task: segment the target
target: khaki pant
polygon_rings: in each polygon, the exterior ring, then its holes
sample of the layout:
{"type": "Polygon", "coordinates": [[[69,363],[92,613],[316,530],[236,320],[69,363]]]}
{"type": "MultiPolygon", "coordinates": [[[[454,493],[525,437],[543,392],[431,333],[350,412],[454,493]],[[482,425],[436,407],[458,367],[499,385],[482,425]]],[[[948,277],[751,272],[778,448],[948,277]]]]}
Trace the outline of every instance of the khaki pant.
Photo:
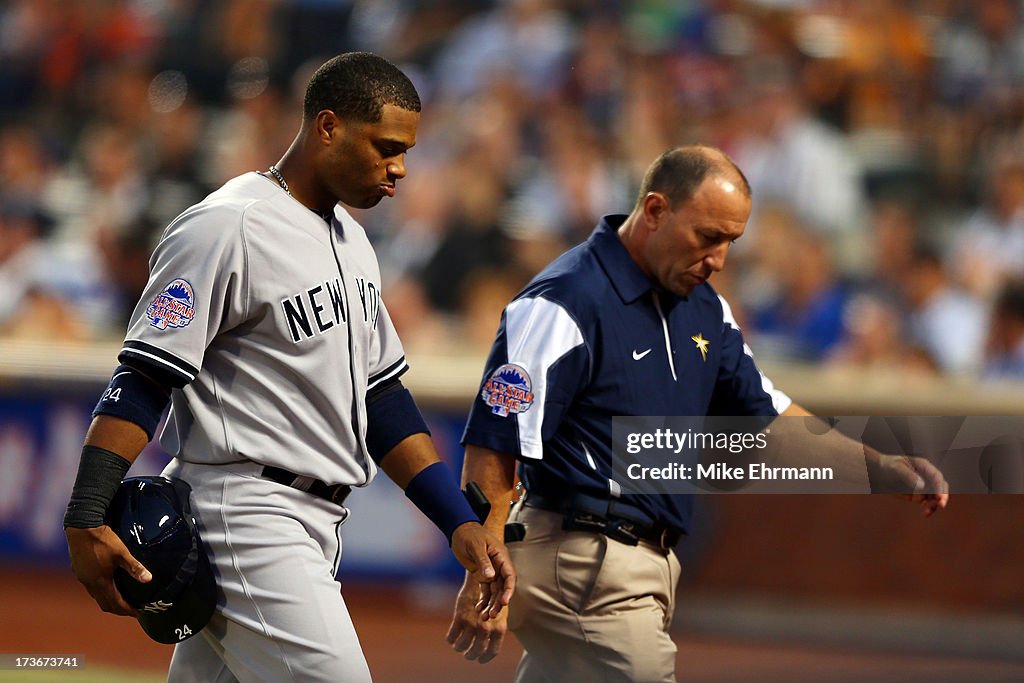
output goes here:
{"type": "Polygon", "coordinates": [[[674,553],[663,551],[645,542],[633,547],[596,533],[561,530],[562,516],[553,512],[518,506],[512,511],[511,520],[527,524],[525,540],[507,545],[518,573],[518,586],[509,609],[509,626],[526,650],[516,672],[516,683],[629,682],[674,682],[676,646],[668,634],[681,567],[674,553]]]}

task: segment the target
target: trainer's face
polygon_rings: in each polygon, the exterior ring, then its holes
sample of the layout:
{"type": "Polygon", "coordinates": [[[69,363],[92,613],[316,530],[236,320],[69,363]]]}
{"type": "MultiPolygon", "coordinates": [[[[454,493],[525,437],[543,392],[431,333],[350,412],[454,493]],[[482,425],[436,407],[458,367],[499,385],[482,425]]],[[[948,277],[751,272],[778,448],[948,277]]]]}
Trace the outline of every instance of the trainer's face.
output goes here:
{"type": "Polygon", "coordinates": [[[729,246],[742,235],[751,210],[751,203],[738,183],[727,177],[712,175],[705,178],[691,199],[673,209],[661,193],[651,193],[645,198],[644,214],[651,233],[644,251],[648,275],[664,289],[679,296],[688,296],[694,288],[703,283],[714,273],[723,270],[729,246]]]}
{"type": "Polygon", "coordinates": [[[334,196],[347,205],[362,209],[373,207],[385,196],[391,197],[395,195],[397,181],[406,176],[405,156],[407,151],[415,145],[419,113],[386,104],[379,122],[369,123],[352,120],[340,120],[326,133],[329,137],[322,177],[323,182],[334,196]]]}

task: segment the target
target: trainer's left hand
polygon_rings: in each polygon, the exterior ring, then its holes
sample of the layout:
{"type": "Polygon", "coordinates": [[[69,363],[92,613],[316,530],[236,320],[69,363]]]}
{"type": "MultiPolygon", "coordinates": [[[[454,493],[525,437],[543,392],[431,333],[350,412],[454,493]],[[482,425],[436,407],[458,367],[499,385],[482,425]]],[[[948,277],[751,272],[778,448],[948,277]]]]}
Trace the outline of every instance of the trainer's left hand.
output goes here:
{"type": "Polygon", "coordinates": [[[949,498],[949,487],[940,470],[924,458],[912,456],[901,456],[881,455],[875,463],[875,467],[868,467],[873,492],[886,492],[897,493],[901,498],[920,504],[924,512],[924,517],[929,517],[939,510],[947,507],[949,498]]]}
{"type": "Polygon", "coordinates": [[[480,587],[481,593],[480,610],[483,620],[497,617],[503,607],[509,605],[517,578],[506,546],[477,522],[468,522],[457,527],[452,537],[452,550],[458,560],[480,587]]]}

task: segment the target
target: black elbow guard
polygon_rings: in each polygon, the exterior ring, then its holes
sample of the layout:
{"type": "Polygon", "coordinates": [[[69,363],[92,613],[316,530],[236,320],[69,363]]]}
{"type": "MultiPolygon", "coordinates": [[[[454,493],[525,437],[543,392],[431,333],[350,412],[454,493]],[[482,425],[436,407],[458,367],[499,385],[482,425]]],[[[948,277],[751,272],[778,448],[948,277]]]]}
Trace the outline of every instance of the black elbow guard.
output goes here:
{"type": "Polygon", "coordinates": [[[366,444],[371,458],[378,464],[391,449],[407,437],[419,433],[431,434],[412,396],[398,379],[386,385],[386,389],[374,392],[367,397],[367,423],[366,444]]]}
{"type": "Polygon", "coordinates": [[[133,367],[121,364],[115,371],[108,385],[92,413],[93,417],[100,415],[108,415],[124,419],[140,426],[151,440],[170,399],[170,390],[158,384],[133,367]]]}

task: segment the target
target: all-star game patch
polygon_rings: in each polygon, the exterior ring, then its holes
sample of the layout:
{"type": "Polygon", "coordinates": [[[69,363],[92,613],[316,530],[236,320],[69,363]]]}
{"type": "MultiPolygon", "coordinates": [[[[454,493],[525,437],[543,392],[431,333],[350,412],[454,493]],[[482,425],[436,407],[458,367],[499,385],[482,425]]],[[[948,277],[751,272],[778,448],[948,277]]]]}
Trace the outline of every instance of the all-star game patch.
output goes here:
{"type": "Polygon", "coordinates": [[[195,315],[195,300],[193,288],[187,280],[178,278],[170,282],[161,293],[157,295],[147,309],[146,314],[151,321],[151,325],[161,330],[171,327],[176,328],[186,327],[193,319],[195,315]]]}
{"type": "Polygon", "coordinates": [[[481,393],[481,398],[491,409],[493,414],[503,417],[527,411],[533,403],[534,396],[529,375],[522,367],[514,364],[505,364],[496,369],[484,384],[481,393]]]}

